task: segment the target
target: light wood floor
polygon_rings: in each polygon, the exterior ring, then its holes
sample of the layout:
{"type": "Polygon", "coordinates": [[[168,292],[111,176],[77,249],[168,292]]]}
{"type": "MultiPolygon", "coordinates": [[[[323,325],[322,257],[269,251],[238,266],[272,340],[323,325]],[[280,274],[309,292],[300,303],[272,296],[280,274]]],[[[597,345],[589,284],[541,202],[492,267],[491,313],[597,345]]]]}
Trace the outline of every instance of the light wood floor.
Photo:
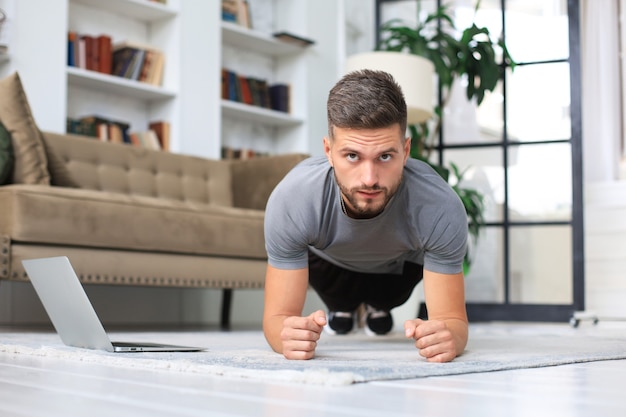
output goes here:
{"type": "Polygon", "coordinates": [[[155,372],[120,369],[27,356],[17,357],[0,354],[0,416],[82,416],[131,417],[156,416],[266,416],[270,417],[341,416],[383,416],[388,417],[411,416],[459,417],[464,416],[496,417],[525,416],[626,417],[626,360],[596,362],[555,367],[387,382],[376,382],[340,387],[326,387],[253,382],[240,379],[229,379],[171,372],[155,372]]]}

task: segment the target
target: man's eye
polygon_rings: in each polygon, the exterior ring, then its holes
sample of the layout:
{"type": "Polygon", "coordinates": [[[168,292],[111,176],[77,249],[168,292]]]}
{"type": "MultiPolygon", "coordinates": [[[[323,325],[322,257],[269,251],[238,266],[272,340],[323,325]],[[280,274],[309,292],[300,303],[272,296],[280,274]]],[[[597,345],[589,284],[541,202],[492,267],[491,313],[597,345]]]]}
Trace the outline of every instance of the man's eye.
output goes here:
{"type": "Polygon", "coordinates": [[[346,159],[349,161],[356,161],[358,158],[357,154],[353,153],[350,153],[346,155],[346,159]]]}
{"type": "Polygon", "coordinates": [[[384,154],[380,156],[380,160],[383,161],[388,161],[392,159],[392,158],[391,154],[384,154]]]}

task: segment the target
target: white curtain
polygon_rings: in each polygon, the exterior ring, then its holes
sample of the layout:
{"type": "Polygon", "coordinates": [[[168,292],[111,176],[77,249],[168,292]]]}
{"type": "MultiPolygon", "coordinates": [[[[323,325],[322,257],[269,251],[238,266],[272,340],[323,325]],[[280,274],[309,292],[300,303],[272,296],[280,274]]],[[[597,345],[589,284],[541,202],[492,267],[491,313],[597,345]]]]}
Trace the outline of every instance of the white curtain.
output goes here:
{"type": "Polygon", "coordinates": [[[620,78],[620,57],[619,2],[624,0],[581,0],[582,90],[583,136],[584,182],[597,182],[614,181],[618,178],[622,132],[622,122],[621,97],[623,93],[620,78]]]}

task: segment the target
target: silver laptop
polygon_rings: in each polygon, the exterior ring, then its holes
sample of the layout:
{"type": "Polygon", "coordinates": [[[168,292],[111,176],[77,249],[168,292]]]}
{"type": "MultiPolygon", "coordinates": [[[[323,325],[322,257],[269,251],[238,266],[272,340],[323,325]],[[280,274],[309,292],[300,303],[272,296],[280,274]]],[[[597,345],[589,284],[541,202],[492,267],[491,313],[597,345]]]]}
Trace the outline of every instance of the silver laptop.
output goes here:
{"type": "Polygon", "coordinates": [[[22,260],[23,265],[45,309],[64,344],[75,347],[104,350],[111,352],[143,352],[172,351],[201,351],[205,348],[148,343],[137,343],[111,342],[103,326],[85,292],[68,258],[64,256],[57,257],[22,260]]]}

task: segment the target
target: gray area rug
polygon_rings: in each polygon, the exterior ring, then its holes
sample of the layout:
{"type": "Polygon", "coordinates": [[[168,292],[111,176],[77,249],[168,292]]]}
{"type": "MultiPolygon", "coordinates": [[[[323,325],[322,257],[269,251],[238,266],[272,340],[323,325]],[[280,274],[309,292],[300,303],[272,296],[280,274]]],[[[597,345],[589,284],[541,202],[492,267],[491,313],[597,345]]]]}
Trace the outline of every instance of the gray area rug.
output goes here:
{"type": "Polygon", "coordinates": [[[0,355],[29,355],[110,366],[172,372],[187,372],[206,375],[280,382],[332,385],[344,385],[368,381],[405,379],[541,367],[604,360],[626,359],[626,327],[605,328],[601,326],[592,326],[574,329],[565,324],[538,325],[534,324],[521,325],[471,324],[470,339],[465,353],[450,363],[440,364],[429,363],[420,357],[412,342],[397,334],[381,337],[372,337],[359,333],[343,336],[324,335],[318,346],[316,359],[308,361],[290,361],[271,351],[260,331],[206,332],[111,333],[111,340],[142,341],[182,344],[207,347],[207,351],[194,353],[112,353],[65,347],[55,333],[0,331],[0,355]]]}

